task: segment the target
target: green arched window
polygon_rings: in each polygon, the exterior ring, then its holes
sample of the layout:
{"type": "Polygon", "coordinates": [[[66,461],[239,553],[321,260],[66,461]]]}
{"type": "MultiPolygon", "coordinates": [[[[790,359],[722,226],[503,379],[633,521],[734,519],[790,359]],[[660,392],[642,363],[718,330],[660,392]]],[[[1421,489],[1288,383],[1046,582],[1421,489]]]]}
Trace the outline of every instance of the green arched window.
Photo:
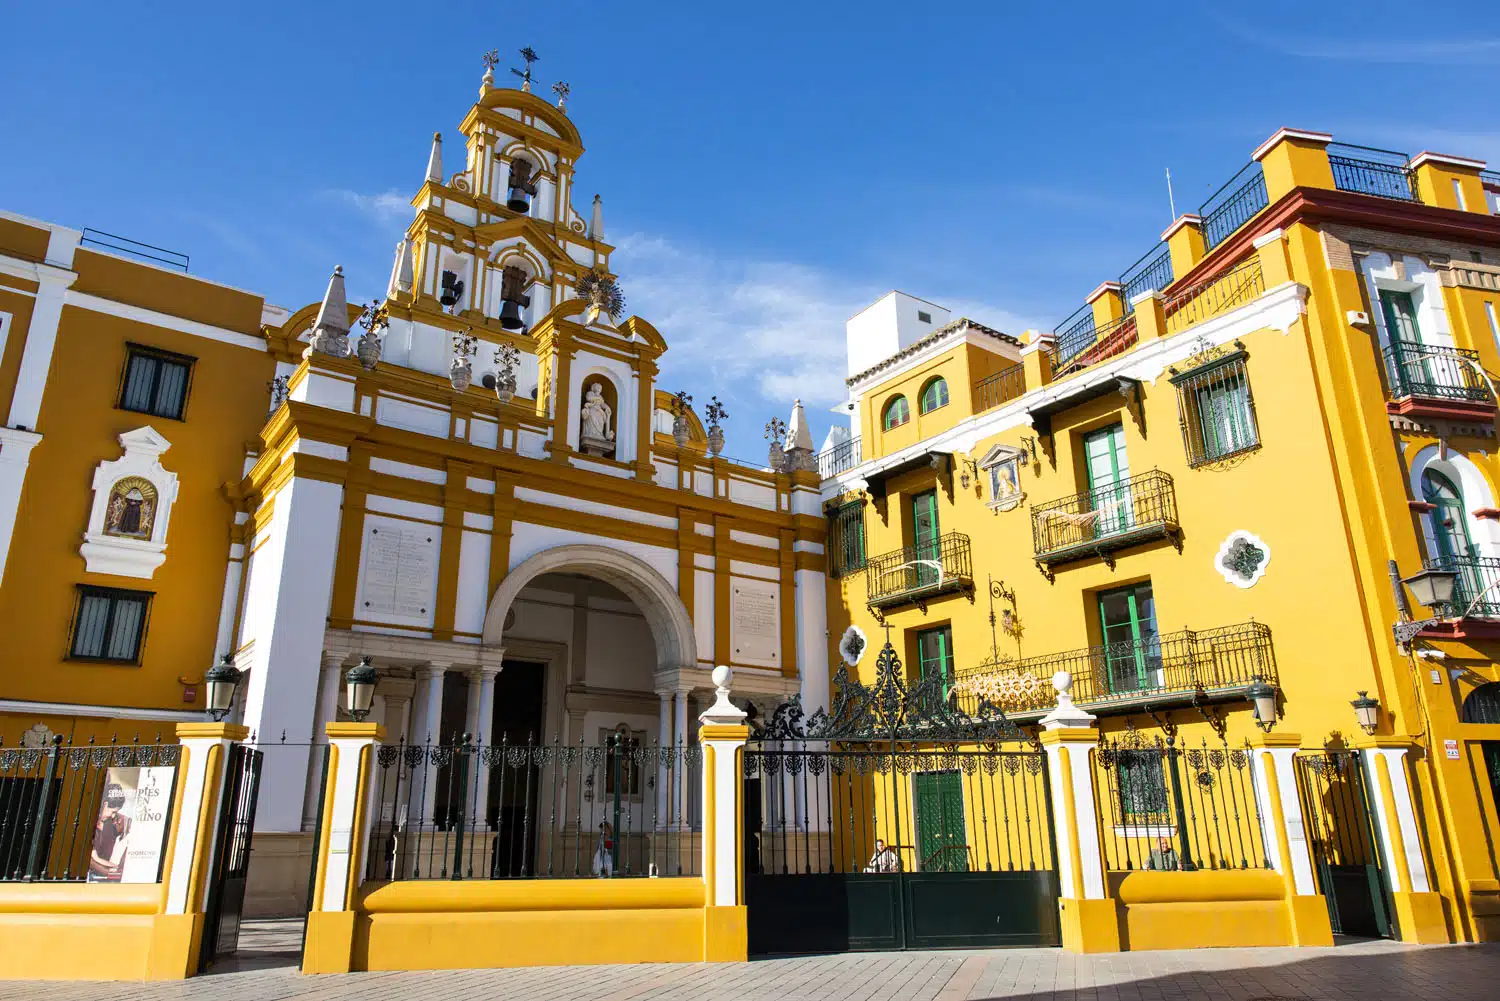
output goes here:
{"type": "Polygon", "coordinates": [[[945,405],[949,402],[949,394],[946,382],[942,377],[937,377],[928,382],[922,391],[920,398],[920,412],[925,414],[945,405]]]}
{"type": "Polygon", "coordinates": [[[909,404],[905,396],[899,395],[891,399],[885,407],[883,419],[883,429],[888,431],[908,422],[910,418],[909,404]]]}
{"type": "Polygon", "coordinates": [[[1460,559],[1469,555],[1472,548],[1467,528],[1467,517],[1462,496],[1457,487],[1442,473],[1430,469],[1423,472],[1422,480],[1423,499],[1434,506],[1428,515],[1429,542],[1429,556],[1433,558],[1460,559]]]}

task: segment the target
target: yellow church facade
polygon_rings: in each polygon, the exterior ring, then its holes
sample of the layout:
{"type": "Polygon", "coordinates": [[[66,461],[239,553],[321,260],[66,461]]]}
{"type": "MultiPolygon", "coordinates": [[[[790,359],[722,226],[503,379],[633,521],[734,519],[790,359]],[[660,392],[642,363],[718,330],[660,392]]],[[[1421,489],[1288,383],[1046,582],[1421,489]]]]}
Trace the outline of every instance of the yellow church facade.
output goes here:
{"type": "MultiPolygon", "coordinates": [[[[1500,370],[1500,181],[1475,160],[1432,154],[1395,158],[1284,129],[1256,150],[1247,169],[1052,332],[1005,333],[896,292],[849,320],[846,419],[815,452],[800,400],[763,465],[723,458],[723,410],[659,382],[666,341],[646,318],[626,314],[598,196],[580,213],[576,174],[584,143],[561,101],[495,85],[491,64],[451,153],[436,134],[380,301],[352,305],[337,267],[321,300],[293,310],[193,275],[170,254],[94,232],[0,213],[0,615],[14,638],[0,677],[0,751],[182,743],[172,844],[150,920],[196,914],[179,946],[210,964],[239,916],[308,914],[307,971],[739,957],[748,952],[1046,943],[1084,950],[1323,943],[1338,931],[1421,941],[1488,941],[1500,934],[1500,876],[1493,859],[1500,763],[1500,586],[1493,371],[1500,370]],[[222,663],[238,677],[229,705],[210,704],[210,668],[222,663]],[[244,898],[226,906],[209,871],[244,898]],[[236,823],[254,854],[235,863],[236,823]]],[[[97,913],[64,847],[0,831],[0,884],[27,865],[75,913],[97,913]]],[[[84,940],[30,924],[35,957],[84,940]]],[[[43,784],[22,797],[49,818],[43,784]]]]}

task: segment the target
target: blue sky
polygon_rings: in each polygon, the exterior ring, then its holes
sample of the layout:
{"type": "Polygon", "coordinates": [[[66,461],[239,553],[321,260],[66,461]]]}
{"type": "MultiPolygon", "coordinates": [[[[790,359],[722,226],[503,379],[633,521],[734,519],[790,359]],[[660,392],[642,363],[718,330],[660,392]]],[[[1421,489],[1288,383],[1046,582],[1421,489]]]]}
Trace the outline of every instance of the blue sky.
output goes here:
{"type": "Polygon", "coordinates": [[[1196,206],[1242,165],[1255,145],[1281,125],[1332,131],[1344,140],[1414,152],[1425,147],[1500,161],[1500,125],[1492,102],[1500,80],[1500,37],[1458,34],[1473,19],[1437,19],[1406,2],[1133,3],[698,3],[449,5],[264,1],[256,4],[7,4],[0,32],[1,207],[46,220],[107,230],[190,254],[193,271],[295,308],[317,297],[333,263],[343,263],[358,297],[380,292],[425,166],[431,132],[441,130],[457,155],[456,127],[478,91],[481,52],[495,46],[510,66],[520,45],[536,47],[541,92],[561,78],[573,87],[569,109],[589,149],[579,164],[579,209],[598,190],[629,307],[660,326],[673,348],[663,360],[662,387],[728,399],[729,453],[762,457],[761,424],[803,396],[820,441],[844,374],[843,320],[890,288],[900,288],[1009,331],[1054,325],[1093,287],[1145,252],[1170,220],[1163,171],[1171,167],[1179,212],[1196,206]]]}

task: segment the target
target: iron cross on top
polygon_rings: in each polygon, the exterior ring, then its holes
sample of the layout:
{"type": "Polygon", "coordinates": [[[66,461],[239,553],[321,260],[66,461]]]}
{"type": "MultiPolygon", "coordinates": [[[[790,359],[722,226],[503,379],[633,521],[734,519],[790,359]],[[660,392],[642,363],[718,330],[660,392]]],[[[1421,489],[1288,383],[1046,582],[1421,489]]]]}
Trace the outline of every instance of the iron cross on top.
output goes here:
{"type": "Polygon", "coordinates": [[[512,67],[511,72],[522,79],[523,83],[522,90],[529,93],[532,80],[532,64],[540,58],[531,47],[527,46],[518,52],[527,66],[524,71],[512,67]]]}

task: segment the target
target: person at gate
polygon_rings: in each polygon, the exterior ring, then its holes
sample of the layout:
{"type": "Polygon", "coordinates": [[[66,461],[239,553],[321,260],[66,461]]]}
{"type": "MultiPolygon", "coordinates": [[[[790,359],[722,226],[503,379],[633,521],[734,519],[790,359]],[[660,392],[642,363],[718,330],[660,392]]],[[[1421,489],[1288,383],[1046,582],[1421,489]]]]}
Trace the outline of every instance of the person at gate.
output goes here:
{"type": "Polygon", "coordinates": [[[1174,871],[1180,868],[1177,854],[1169,837],[1163,836],[1158,839],[1158,847],[1152,851],[1148,863],[1148,869],[1174,871]]]}
{"type": "Polygon", "coordinates": [[[876,839],[874,852],[864,871],[868,873],[873,872],[899,872],[901,868],[899,857],[882,839],[876,839]]]}
{"type": "Polygon", "coordinates": [[[607,821],[601,821],[599,828],[600,832],[593,860],[592,870],[594,875],[603,878],[613,877],[613,865],[614,835],[611,824],[607,821]]]}

